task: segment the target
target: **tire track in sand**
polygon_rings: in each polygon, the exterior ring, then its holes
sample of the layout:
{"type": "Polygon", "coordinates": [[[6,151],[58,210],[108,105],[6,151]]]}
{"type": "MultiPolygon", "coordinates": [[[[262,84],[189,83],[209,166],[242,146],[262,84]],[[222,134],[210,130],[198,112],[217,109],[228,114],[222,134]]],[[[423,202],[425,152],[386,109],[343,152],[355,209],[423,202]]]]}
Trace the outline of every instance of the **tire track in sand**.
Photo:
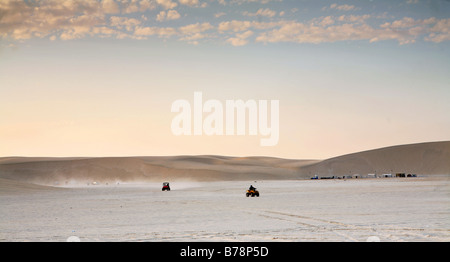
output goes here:
{"type": "Polygon", "coordinates": [[[353,232],[369,232],[373,235],[378,235],[382,236],[385,240],[392,241],[403,241],[397,237],[390,234],[383,234],[377,231],[373,228],[369,226],[359,226],[340,222],[336,221],[307,216],[283,212],[266,210],[264,213],[259,215],[262,216],[273,219],[276,219],[294,222],[317,230],[321,230],[333,233],[346,239],[350,241],[358,242],[362,239],[357,239],[353,237],[348,233],[353,232]]]}
{"type": "MultiPolygon", "coordinates": [[[[352,241],[360,241],[342,232],[349,232],[353,230],[355,232],[364,232],[371,233],[371,235],[376,235],[385,241],[409,241],[405,239],[412,237],[416,240],[441,241],[448,241],[450,229],[434,229],[416,228],[386,225],[378,225],[381,227],[363,226],[350,224],[329,220],[307,216],[283,212],[266,210],[264,212],[269,214],[292,218],[292,221],[301,224],[312,227],[331,231],[352,241]]],[[[279,219],[281,217],[273,217],[279,219]]]]}

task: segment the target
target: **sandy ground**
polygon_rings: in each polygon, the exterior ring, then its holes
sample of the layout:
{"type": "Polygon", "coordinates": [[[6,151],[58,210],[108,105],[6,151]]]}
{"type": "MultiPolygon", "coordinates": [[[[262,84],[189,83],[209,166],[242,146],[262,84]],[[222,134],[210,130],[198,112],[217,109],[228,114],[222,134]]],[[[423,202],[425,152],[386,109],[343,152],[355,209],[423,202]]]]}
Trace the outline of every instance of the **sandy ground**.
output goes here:
{"type": "Polygon", "coordinates": [[[450,241],[450,181],[448,176],[428,178],[404,178],[325,180],[197,182],[171,182],[171,192],[162,192],[160,183],[104,185],[52,189],[44,187],[0,192],[0,241],[65,241],[71,236],[76,236],[82,241],[288,241],[364,241],[374,236],[383,241],[450,241]],[[261,194],[259,198],[245,198],[245,190],[251,184],[258,188],[261,194]]]}

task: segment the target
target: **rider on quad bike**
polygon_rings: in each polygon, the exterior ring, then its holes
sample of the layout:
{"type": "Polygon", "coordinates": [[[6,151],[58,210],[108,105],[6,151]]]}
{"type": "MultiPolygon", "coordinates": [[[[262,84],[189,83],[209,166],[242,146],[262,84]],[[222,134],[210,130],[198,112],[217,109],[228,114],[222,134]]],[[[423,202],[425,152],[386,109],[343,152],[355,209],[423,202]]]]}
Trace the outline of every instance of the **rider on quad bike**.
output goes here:
{"type": "Polygon", "coordinates": [[[246,196],[249,197],[249,196],[254,197],[254,196],[259,197],[259,191],[255,190],[257,189],[251,185],[250,186],[246,193],[246,196]]]}
{"type": "Polygon", "coordinates": [[[168,182],[164,182],[163,184],[162,191],[170,191],[170,187],[168,182]]]}

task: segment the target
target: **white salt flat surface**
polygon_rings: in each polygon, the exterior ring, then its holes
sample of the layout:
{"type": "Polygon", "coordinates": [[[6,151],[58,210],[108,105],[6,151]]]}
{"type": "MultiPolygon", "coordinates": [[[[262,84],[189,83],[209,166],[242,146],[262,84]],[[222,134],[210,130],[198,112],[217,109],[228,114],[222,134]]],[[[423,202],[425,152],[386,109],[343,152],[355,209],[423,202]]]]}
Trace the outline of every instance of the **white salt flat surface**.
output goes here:
{"type": "Polygon", "coordinates": [[[90,241],[248,241],[359,241],[363,242],[379,238],[381,242],[390,241],[450,241],[450,182],[447,176],[438,178],[401,178],[330,180],[262,181],[202,182],[171,182],[172,192],[161,192],[161,183],[104,185],[64,188],[57,190],[38,190],[16,194],[0,194],[0,241],[65,241],[73,235],[83,242],[90,241]],[[258,188],[261,194],[259,198],[245,197],[245,191],[251,184],[258,188]]]}

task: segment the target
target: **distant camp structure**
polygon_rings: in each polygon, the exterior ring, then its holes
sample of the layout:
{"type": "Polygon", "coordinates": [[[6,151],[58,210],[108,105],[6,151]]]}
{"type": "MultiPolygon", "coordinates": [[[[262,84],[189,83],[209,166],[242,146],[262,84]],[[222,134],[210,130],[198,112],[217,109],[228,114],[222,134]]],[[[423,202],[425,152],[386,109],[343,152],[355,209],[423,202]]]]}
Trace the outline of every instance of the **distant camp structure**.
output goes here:
{"type": "Polygon", "coordinates": [[[317,175],[317,174],[311,177],[312,180],[325,179],[338,179],[365,178],[390,178],[394,177],[399,178],[413,177],[417,177],[417,174],[405,173],[395,173],[395,177],[393,174],[389,173],[385,173],[381,175],[378,175],[374,173],[371,173],[364,176],[363,176],[359,174],[348,175],[340,176],[321,176],[317,175]]]}

